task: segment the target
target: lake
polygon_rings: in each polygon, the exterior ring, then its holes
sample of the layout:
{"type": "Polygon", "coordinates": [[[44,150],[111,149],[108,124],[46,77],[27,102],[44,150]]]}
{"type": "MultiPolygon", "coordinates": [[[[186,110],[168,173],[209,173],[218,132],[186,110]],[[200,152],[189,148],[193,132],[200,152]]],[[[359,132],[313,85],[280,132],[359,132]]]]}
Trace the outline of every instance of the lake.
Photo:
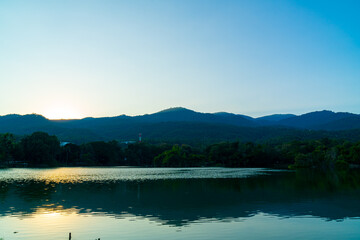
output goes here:
{"type": "Polygon", "coordinates": [[[323,173],[312,171],[283,171],[264,169],[192,168],[66,168],[44,169],[0,169],[0,239],[9,240],[17,239],[56,240],[66,240],[70,231],[74,240],[89,240],[98,238],[102,240],[127,239],[125,240],[145,239],[278,239],[360,239],[360,171],[329,173],[323,173]]]}

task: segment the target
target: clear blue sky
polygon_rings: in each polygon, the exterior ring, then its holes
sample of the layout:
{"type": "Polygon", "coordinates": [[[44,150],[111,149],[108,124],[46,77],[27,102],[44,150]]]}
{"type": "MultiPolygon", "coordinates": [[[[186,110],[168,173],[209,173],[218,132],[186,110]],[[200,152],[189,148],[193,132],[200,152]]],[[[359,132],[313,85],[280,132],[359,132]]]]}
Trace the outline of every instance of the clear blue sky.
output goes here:
{"type": "Polygon", "coordinates": [[[301,113],[324,109],[360,113],[360,1],[350,1],[242,0],[234,1],[220,0],[136,1],[85,0],[37,1],[0,0],[0,115],[12,113],[39,113],[51,118],[76,118],[88,116],[111,116],[123,114],[134,115],[156,112],[165,108],[180,106],[203,112],[225,111],[257,116],[273,113],[301,113]]]}

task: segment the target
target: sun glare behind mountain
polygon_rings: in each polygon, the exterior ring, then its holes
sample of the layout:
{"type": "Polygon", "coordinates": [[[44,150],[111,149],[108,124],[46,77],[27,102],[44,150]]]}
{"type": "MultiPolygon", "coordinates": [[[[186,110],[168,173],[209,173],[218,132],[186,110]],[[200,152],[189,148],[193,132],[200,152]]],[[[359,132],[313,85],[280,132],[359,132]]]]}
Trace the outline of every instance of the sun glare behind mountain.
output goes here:
{"type": "Polygon", "coordinates": [[[71,107],[65,106],[55,106],[45,110],[42,115],[47,118],[50,119],[78,119],[82,118],[82,115],[75,109],[71,107]]]}

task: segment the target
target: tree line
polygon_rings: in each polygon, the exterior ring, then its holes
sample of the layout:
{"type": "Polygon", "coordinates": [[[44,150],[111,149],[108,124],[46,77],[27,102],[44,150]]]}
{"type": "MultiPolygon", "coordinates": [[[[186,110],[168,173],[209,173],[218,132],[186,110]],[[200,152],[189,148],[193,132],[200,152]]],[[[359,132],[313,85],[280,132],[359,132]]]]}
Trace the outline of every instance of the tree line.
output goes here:
{"type": "Polygon", "coordinates": [[[346,168],[354,166],[360,166],[360,142],[350,142],[342,140],[325,138],[320,140],[314,140],[294,141],[278,143],[265,143],[259,144],[251,142],[223,142],[207,145],[196,145],[159,143],[153,144],[144,142],[127,144],[111,141],[107,142],[101,141],[91,142],[79,145],[71,143],[61,144],[58,138],[43,132],[36,132],[17,141],[14,135],[8,133],[0,134],[0,167],[44,167],[67,166],[133,166],[156,167],[208,167],[212,166],[233,167],[256,167],[295,168],[320,168],[324,169],[335,168],[346,168]]]}

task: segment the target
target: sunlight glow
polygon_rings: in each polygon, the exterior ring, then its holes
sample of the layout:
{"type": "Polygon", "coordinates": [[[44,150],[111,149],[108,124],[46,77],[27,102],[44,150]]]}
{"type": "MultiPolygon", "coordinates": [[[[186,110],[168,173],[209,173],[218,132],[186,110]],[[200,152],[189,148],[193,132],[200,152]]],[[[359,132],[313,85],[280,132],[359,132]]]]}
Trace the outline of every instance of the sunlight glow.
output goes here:
{"type": "Polygon", "coordinates": [[[50,119],[78,119],[82,118],[82,116],[77,110],[72,107],[67,106],[63,106],[59,105],[61,106],[53,106],[45,110],[42,115],[47,118],[50,119]]]}
{"type": "Polygon", "coordinates": [[[47,212],[49,213],[44,213],[44,215],[42,216],[50,218],[59,217],[61,214],[58,212],[47,212]]]}

